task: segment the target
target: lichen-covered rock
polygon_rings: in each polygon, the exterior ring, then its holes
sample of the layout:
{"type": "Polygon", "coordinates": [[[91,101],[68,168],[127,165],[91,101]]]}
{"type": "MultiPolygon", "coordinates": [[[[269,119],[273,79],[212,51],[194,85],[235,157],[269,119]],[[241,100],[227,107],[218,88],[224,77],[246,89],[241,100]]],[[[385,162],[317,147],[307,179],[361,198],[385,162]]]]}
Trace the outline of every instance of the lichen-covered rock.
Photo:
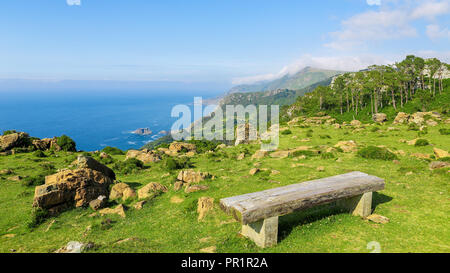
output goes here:
{"type": "Polygon", "coordinates": [[[89,202],[89,206],[94,210],[98,210],[105,207],[107,203],[107,199],[106,196],[102,195],[101,194],[98,198],[93,200],[89,202]]]}
{"type": "Polygon", "coordinates": [[[113,209],[109,208],[105,208],[99,211],[99,212],[101,215],[110,214],[116,214],[124,218],[126,217],[125,211],[125,207],[121,204],[120,204],[113,209]]]}
{"type": "Polygon", "coordinates": [[[78,156],[76,164],[78,168],[87,168],[95,170],[100,172],[114,180],[116,179],[116,176],[113,170],[97,161],[93,158],[88,156],[79,155],[81,156],[78,156]]]}
{"type": "Polygon", "coordinates": [[[385,224],[389,222],[389,218],[386,217],[381,215],[376,214],[372,214],[370,215],[366,218],[366,219],[373,222],[381,224],[385,224]]]}
{"type": "Polygon", "coordinates": [[[350,124],[351,126],[355,127],[359,127],[363,124],[358,120],[352,120],[350,124]]]}
{"type": "Polygon", "coordinates": [[[254,175],[260,171],[260,169],[258,168],[252,168],[249,172],[249,174],[253,176],[254,175]]]}
{"type": "Polygon", "coordinates": [[[196,151],[196,146],[195,144],[180,142],[172,142],[169,146],[169,151],[177,153],[185,151],[185,152],[189,152],[196,151]]]}
{"type": "Polygon", "coordinates": [[[254,159],[261,159],[268,155],[268,151],[260,150],[259,150],[254,153],[256,154],[253,154],[251,158],[254,159]]]}
{"type": "Polygon", "coordinates": [[[177,179],[184,182],[185,183],[198,183],[212,176],[209,173],[205,172],[195,171],[190,169],[188,170],[183,170],[178,174],[177,179]]]}
{"type": "Polygon", "coordinates": [[[450,163],[446,162],[436,161],[429,163],[429,169],[432,170],[445,168],[449,168],[450,167],[450,163]]]}
{"type": "Polygon", "coordinates": [[[124,183],[116,183],[111,189],[110,195],[109,198],[113,200],[116,199],[122,198],[123,201],[133,198],[136,196],[136,193],[128,184],[124,183]]]}
{"type": "Polygon", "coordinates": [[[111,178],[98,171],[87,168],[82,169],[70,170],[64,170],[58,173],[45,178],[45,184],[35,188],[35,192],[33,206],[46,209],[52,214],[56,214],[66,208],[73,206],[78,207],[87,206],[89,202],[101,195],[109,196],[109,186],[114,182],[111,178]]]}
{"type": "Polygon", "coordinates": [[[209,189],[210,188],[206,185],[190,185],[188,184],[185,189],[185,193],[190,193],[200,191],[204,191],[209,189]]]}
{"type": "Polygon", "coordinates": [[[441,158],[450,157],[450,153],[444,150],[437,148],[433,148],[434,153],[436,157],[436,158],[440,159],[441,158]]]}
{"type": "Polygon", "coordinates": [[[153,182],[152,182],[139,189],[138,192],[138,198],[140,199],[144,199],[149,197],[160,192],[166,192],[168,191],[167,187],[159,183],[153,182]]]}
{"type": "Polygon", "coordinates": [[[373,121],[378,123],[382,123],[386,121],[387,121],[387,115],[383,113],[377,113],[372,116],[373,121]]]}
{"type": "Polygon", "coordinates": [[[199,221],[203,219],[209,211],[213,209],[214,198],[206,197],[202,197],[198,199],[198,204],[197,211],[199,215],[198,214],[198,219],[199,221]]]}
{"type": "Polygon", "coordinates": [[[401,124],[408,123],[410,116],[410,115],[403,112],[399,112],[395,118],[393,123],[396,124],[401,124]]]}
{"type": "Polygon", "coordinates": [[[129,150],[126,155],[126,159],[135,158],[145,163],[157,162],[161,160],[161,158],[158,154],[153,151],[152,151],[145,149],[143,150],[129,150]]]}
{"type": "Polygon", "coordinates": [[[29,146],[31,143],[29,139],[29,135],[27,133],[19,132],[18,133],[14,133],[3,136],[0,136],[0,151],[10,150],[14,148],[18,148],[25,147],[29,146]]]}
{"type": "Polygon", "coordinates": [[[334,147],[342,149],[342,151],[346,153],[358,151],[357,150],[358,147],[355,141],[351,140],[349,141],[339,141],[334,147]]]}

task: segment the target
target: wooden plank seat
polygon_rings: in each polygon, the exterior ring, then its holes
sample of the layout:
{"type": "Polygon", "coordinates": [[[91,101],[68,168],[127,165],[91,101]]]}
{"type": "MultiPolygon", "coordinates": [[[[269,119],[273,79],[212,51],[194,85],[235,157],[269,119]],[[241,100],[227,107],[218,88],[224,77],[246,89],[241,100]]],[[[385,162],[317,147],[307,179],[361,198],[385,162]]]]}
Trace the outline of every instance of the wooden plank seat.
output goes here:
{"type": "Polygon", "coordinates": [[[296,211],[313,207],[318,205],[335,202],[339,206],[349,210],[354,215],[365,217],[371,214],[372,192],[384,189],[385,184],[383,179],[360,172],[352,172],[344,174],[285,186],[262,191],[221,199],[220,202],[221,208],[242,223],[242,234],[252,240],[260,247],[269,247],[277,244],[278,222],[278,217],[296,211]]]}

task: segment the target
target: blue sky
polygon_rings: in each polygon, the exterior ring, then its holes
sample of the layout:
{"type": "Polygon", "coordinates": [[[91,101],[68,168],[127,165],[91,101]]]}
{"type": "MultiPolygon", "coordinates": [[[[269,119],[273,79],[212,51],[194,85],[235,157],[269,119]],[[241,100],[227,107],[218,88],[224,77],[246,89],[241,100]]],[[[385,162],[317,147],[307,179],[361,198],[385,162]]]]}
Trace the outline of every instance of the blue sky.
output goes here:
{"type": "Polygon", "coordinates": [[[75,80],[98,80],[210,82],[236,84],[272,79],[284,74],[297,71],[305,66],[349,70],[361,69],[374,63],[387,63],[399,60],[407,54],[414,54],[424,57],[437,57],[446,62],[450,62],[450,0],[357,0],[303,1],[297,0],[271,1],[259,0],[159,1],[137,0],[10,0],[1,2],[0,12],[0,79],[75,80]]]}

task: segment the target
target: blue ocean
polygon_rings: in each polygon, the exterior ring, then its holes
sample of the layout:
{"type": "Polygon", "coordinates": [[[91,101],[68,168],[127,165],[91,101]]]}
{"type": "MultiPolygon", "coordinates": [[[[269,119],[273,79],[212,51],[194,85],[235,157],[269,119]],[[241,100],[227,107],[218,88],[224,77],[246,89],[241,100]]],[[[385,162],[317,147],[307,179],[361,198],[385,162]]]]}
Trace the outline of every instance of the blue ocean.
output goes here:
{"type": "Polygon", "coordinates": [[[162,136],[161,131],[169,131],[172,125],[178,118],[171,118],[171,111],[173,106],[180,104],[188,105],[192,110],[193,106],[194,96],[200,96],[205,99],[214,97],[218,94],[204,93],[168,91],[160,92],[146,92],[142,91],[130,92],[125,91],[103,92],[87,92],[66,91],[62,92],[28,92],[0,93],[0,131],[13,129],[29,133],[32,136],[42,138],[58,136],[65,134],[74,139],[79,150],[90,151],[99,150],[106,146],[117,147],[124,150],[140,148],[148,142],[156,139],[162,136]],[[131,133],[139,128],[148,128],[152,131],[151,135],[139,135],[131,133]]]}

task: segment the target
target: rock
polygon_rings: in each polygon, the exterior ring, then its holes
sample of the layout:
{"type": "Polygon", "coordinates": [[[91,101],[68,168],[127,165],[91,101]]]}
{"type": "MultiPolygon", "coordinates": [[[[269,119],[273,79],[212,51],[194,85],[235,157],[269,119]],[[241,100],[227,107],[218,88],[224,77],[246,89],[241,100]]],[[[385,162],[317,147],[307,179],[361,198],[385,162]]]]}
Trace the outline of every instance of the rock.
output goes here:
{"type": "Polygon", "coordinates": [[[209,189],[210,188],[206,185],[187,185],[185,189],[185,193],[190,193],[200,191],[204,191],[209,189]]]}
{"type": "Polygon", "coordinates": [[[89,202],[89,206],[94,210],[96,210],[101,209],[105,207],[107,203],[107,199],[106,196],[102,195],[101,194],[98,198],[93,200],[89,202]]]}
{"type": "Polygon", "coordinates": [[[45,151],[57,146],[59,148],[54,150],[58,150],[62,149],[57,144],[56,138],[45,138],[43,139],[37,139],[32,141],[32,145],[38,150],[45,151]]]}
{"type": "Polygon", "coordinates": [[[446,162],[436,161],[429,163],[429,169],[432,170],[444,168],[450,167],[450,163],[446,162]]]}
{"type": "Polygon", "coordinates": [[[20,176],[10,176],[12,177],[8,177],[7,180],[12,181],[18,182],[22,180],[24,178],[20,176]]]}
{"type": "Polygon", "coordinates": [[[376,214],[373,214],[369,215],[366,219],[376,223],[384,224],[389,222],[389,218],[386,217],[381,215],[376,214]]]}
{"type": "Polygon", "coordinates": [[[113,180],[117,179],[116,178],[116,176],[113,170],[97,161],[91,157],[87,156],[80,155],[77,159],[77,167],[80,168],[87,168],[98,171],[102,173],[113,180]]]}
{"type": "Polygon", "coordinates": [[[163,135],[168,135],[169,134],[168,131],[164,130],[162,130],[158,132],[158,134],[163,135]]]}
{"type": "Polygon", "coordinates": [[[342,149],[345,153],[353,152],[357,151],[357,147],[358,147],[356,143],[352,140],[348,141],[339,141],[334,147],[342,149]]]}
{"type": "Polygon", "coordinates": [[[195,144],[186,143],[180,142],[172,142],[169,146],[169,151],[177,153],[184,151],[188,152],[192,151],[196,152],[196,148],[195,144]]]}
{"type": "Polygon", "coordinates": [[[450,157],[450,153],[447,152],[447,151],[437,148],[433,148],[434,153],[437,159],[448,157],[450,157]]]}
{"type": "Polygon", "coordinates": [[[79,242],[75,241],[71,241],[67,243],[67,245],[55,251],[55,253],[81,253],[84,251],[93,247],[93,244],[91,243],[86,244],[79,242]]]}
{"type": "Polygon", "coordinates": [[[417,112],[413,114],[412,114],[409,119],[409,123],[414,123],[418,125],[419,125],[423,124],[425,120],[424,117],[427,113],[428,112],[417,112]]]}
{"type": "Polygon", "coordinates": [[[155,194],[159,194],[161,192],[166,192],[168,191],[167,187],[159,183],[153,182],[151,182],[138,190],[138,195],[139,199],[143,199],[154,196],[155,194]]]}
{"type": "Polygon", "coordinates": [[[141,151],[137,150],[129,150],[126,155],[126,159],[135,158],[141,161],[146,164],[149,163],[153,162],[157,162],[161,160],[161,158],[158,154],[153,151],[150,151],[146,149],[145,149],[141,151]]]}
{"type": "Polygon", "coordinates": [[[260,150],[259,150],[254,153],[256,154],[253,154],[251,158],[252,160],[257,159],[261,159],[268,155],[268,151],[260,150]]]}
{"type": "Polygon", "coordinates": [[[414,153],[409,155],[412,157],[415,157],[421,159],[431,159],[431,156],[428,154],[418,153],[414,153]]]}
{"type": "Polygon", "coordinates": [[[200,249],[200,252],[205,253],[215,253],[217,248],[215,247],[217,246],[211,246],[209,247],[208,247],[200,249]]]}
{"type": "Polygon", "coordinates": [[[13,173],[12,170],[8,169],[2,169],[4,170],[0,170],[0,175],[9,175],[13,173]]]}
{"type": "Polygon", "coordinates": [[[110,214],[117,214],[123,218],[125,218],[126,217],[124,205],[120,204],[113,209],[109,208],[105,208],[99,211],[99,212],[101,215],[110,214]]]}
{"type": "Polygon", "coordinates": [[[222,149],[227,147],[227,145],[223,143],[221,145],[220,143],[217,147],[216,145],[216,150],[222,149]]]}
{"type": "Polygon", "coordinates": [[[242,153],[238,155],[237,160],[243,160],[245,157],[245,153],[242,153]]]}
{"type": "Polygon", "coordinates": [[[170,173],[166,173],[162,175],[161,174],[161,178],[164,178],[170,176],[170,173]]]}
{"type": "Polygon", "coordinates": [[[388,126],[387,131],[397,131],[400,129],[393,127],[389,127],[388,126]]]}
{"type": "Polygon", "coordinates": [[[401,156],[405,156],[407,154],[402,150],[398,150],[394,152],[396,154],[401,156]]]}
{"type": "Polygon", "coordinates": [[[260,169],[256,168],[254,168],[250,170],[249,173],[249,174],[253,176],[254,175],[260,171],[260,169]]]}
{"type": "Polygon", "coordinates": [[[408,121],[410,117],[410,115],[403,112],[399,112],[395,118],[393,123],[396,124],[401,124],[408,123],[408,121]]]}
{"type": "Polygon", "coordinates": [[[342,126],[338,123],[336,123],[332,125],[335,129],[340,129],[341,127],[342,126]]]}
{"type": "Polygon", "coordinates": [[[183,187],[183,183],[182,181],[178,181],[174,183],[174,191],[178,191],[183,187]]]}
{"type": "Polygon", "coordinates": [[[302,142],[309,142],[312,140],[309,138],[305,138],[300,140],[302,142]]]}
{"type": "Polygon", "coordinates": [[[198,219],[199,221],[203,219],[206,215],[208,211],[212,210],[213,208],[214,199],[209,197],[202,197],[198,199],[198,206],[197,211],[199,215],[198,214],[198,219]]]}
{"type": "Polygon", "coordinates": [[[177,196],[173,196],[172,198],[171,196],[170,202],[176,204],[182,203],[184,200],[183,198],[177,196]]]}
{"type": "Polygon", "coordinates": [[[183,170],[178,174],[177,179],[184,182],[185,183],[198,183],[206,179],[211,177],[211,175],[209,173],[205,172],[195,171],[191,169],[187,169],[189,170],[183,170]]]}
{"type": "Polygon", "coordinates": [[[70,170],[64,170],[45,178],[45,184],[35,188],[35,192],[33,206],[45,209],[47,209],[51,215],[57,214],[64,209],[73,206],[78,207],[87,206],[89,202],[101,195],[109,196],[109,187],[113,182],[111,178],[98,171],[86,168],[82,169],[70,170]]]}
{"type": "Polygon", "coordinates": [[[352,120],[350,124],[351,126],[355,127],[359,127],[363,124],[358,120],[352,120]]]}
{"type": "Polygon", "coordinates": [[[412,140],[406,142],[406,143],[411,146],[414,146],[416,142],[418,139],[414,139],[412,140]]]}
{"type": "Polygon", "coordinates": [[[272,153],[271,152],[270,157],[275,158],[285,158],[290,157],[288,156],[292,153],[289,151],[276,151],[272,153]]]}
{"type": "Polygon", "coordinates": [[[10,234],[5,234],[1,236],[4,238],[12,238],[16,236],[16,234],[8,233],[10,234]]]}
{"type": "Polygon", "coordinates": [[[296,117],[294,118],[288,122],[286,123],[291,126],[291,125],[295,125],[296,124],[300,121],[301,117],[296,117]]]}
{"type": "Polygon", "coordinates": [[[244,124],[238,124],[237,128],[236,129],[236,135],[235,146],[239,145],[240,144],[248,144],[251,142],[249,141],[257,140],[258,135],[257,134],[257,128],[254,128],[250,123],[246,123],[244,124]]]}
{"type": "Polygon", "coordinates": [[[122,198],[123,201],[125,201],[136,196],[136,193],[128,184],[124,183],[116,183],[111,189],[110,195],[109,198],[113,200],[115,199],[122,198]]]}
{"type": "Polygon", "coordinates": [[[272,170],[271,173],[271,175],[277,175],[281,173],[280,171],[276,170],[272,170]]]}
{"type": "Polygon", "coordinates": [[[140,201],[135,204],[134,203],[134,208],[137,210],[141,210],[143,208],[144,204],[146,204],[147,201],[143,200],[144,201],[140,201]]]}
{"type": "Polygon", "coordinates": [[[19,132],[18,133],[14,133],[3,136],[0,136],[0,151],[6,150],[10,150],[14,148],[21,148],[29,146],[31,143],[29,139],[29,135],[27,133],[19,132]]]}
{"type": "Polygon", "coordinates": [[[379,123],[383,123],[383,122],[387,121],[387,115],[383,113],[377,113],[372,116],[372,120],[375,122],[379,123]]]}
{"type": "Polygon", "coordinates": [[[316,170],[320,172],[321,172],[325,171],[325,167],[323,166],[319,166],[319,168],[318,166],[316,170]]]}
{"type": "Polygon", "coordinates": [[[111,158],[111,156],[104,152],[101,152],[99,156],[101,157],[99,158],[106,159],[111,158]]]}
{"type": "Polygon", "coordinates": [[[438,125],[438,122],[437,122],[433,120],[427,120],[426,123],[428,126],[432,126],[433,127],[438,125]]]}
{"type": "Polygon", "coordinates": [[[151,135],[152,133],[152,131],[148,128],[139,128],[132,132],[133,134],[144,135],[151,135]]]}

